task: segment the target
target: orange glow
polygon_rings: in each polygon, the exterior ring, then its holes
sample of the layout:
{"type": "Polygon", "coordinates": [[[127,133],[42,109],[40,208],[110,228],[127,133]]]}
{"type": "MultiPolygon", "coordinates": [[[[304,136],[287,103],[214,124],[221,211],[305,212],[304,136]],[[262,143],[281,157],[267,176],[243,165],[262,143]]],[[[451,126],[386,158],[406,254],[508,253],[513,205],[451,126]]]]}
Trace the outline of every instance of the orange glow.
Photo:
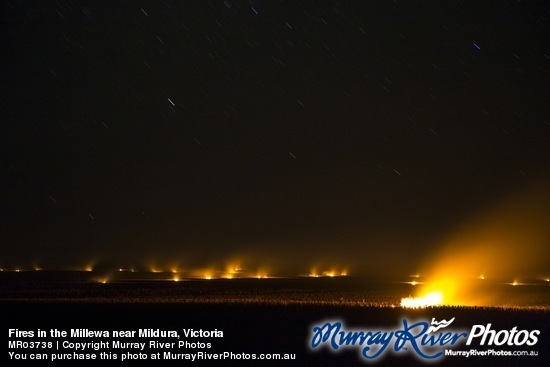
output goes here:
{"type": "Polygon", "coordinates": [[[264,279],[269,278],[268,272],[265,270],[259,270],[255,276],[255,278],[260,279],[264,279]]]}
{"type": "MultiPolygon", "coordinates": [[[[532,277],[532,273],[547,269],[548,247],[550,240],[550,228],[549,224],[550,191],[546,183],[538,187],[532,187],[522,195],[512,197],[482,213],[469,222],[464,224],[442,241],[440,251],[434,251],[426,261],[423,271],[424,284],[419,288],[414,296],[421,297],[433,291],[441,291],[444,296],[444,305],[477,306],[492,306],[505,305],[507,298],[496,288],[488,288],[485,282],[489,273],[491,279],[508,279],[516,275],[532,277]]],[[[515,286],[524,285],[516,279],[508,285],[515,286]]]]}
{"type": "Polygon", "coordinates": [[[343,271],[339,271],[334,268],[320,272],[318,272],[316,268],[312,268],[310,271],[306,276],[311,277],[317,278],[318,277],[330,277],[347,276],[348,274],[348,270],[346,269],[341,270],[343,271]]]}
{"type": "Polygon", "coordinates": [[[94,264],[89,264],[84,267],[84,271],[91,272],[92,272],[94,268],[94,264]]]}
{"type": "Polygon", "coordinates": [[[234,275],[239,274],[243,272],[243,269],[240,264],[241,263],[235,262],[231,263],[229,263],[226,267],[226,274],[222,277],[226,278],[231,279],[234,277],[228,278],[227,274],[228,275],[234,275]]]}
{"type": "Polygon", "coordinates": [[[195,269],[190,272],[190,276],[193,278],[198,279],[203,279],[208,280],[213,279],[216,272],[214,269],[210,268],[203,268],[199,269],[195,269]]]}
{"type": "Polygon", "coordinates": [[[419,308],[431,306],[450,305],[464,305],[463,299],[459,298],[460,294],[456,291],[459,289],[460,282],[457,277],[447,276],[424,282],[413,281],[408,284],[419,287],[414,297],[403,298],[401,303],[403,307],[408,307],[419,308]]]}
{"type": "Polygon", "coordinates": [[[439,291],[433,291],[422,296],[420,297],[409,297],[401,299],[401,306],[405,308],[414,308],[412,309],[431,307],[439,306],[443,305],[443,293],[439,291]]]}
{"type": "Polygon", "coordinates": [[[333,268],[334,269],[332,269],[328,271],[325,271],[321,274],[324,276],[332,277],[343,276],[347,276],[348,272],[346,269],[339,271],[333,268]]]}

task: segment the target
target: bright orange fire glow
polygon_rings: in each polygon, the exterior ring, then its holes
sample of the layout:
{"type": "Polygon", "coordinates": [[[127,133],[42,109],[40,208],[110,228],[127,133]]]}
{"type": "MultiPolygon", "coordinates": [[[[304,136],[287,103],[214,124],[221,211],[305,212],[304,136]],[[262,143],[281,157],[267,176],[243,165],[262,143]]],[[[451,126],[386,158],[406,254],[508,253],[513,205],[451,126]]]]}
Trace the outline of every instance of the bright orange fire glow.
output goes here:
{"type": "Polygon", "coordinates": [[[421,297],[409,297],[401,299],[401,306],[405,308],[422,308],[439,306],[443,305],[443,296],[442,292],[438,291],[433,291],[421,297]]]}
{"type": "Polygon", "coordinates": [[[259,279],[263,279],[270,278],[270,276],[268,274],[267,270],[265,270],[259,269],[261,270],[258,270],[255,276],[255,278],[259,279]]]}
{"type": "MultiPolygon", "coordinates": [[[[485,280],[489,275],[491,279],[506,279],[518,274],[527,277],[537,276],[533,272],[545,271],[548,267],[548,244],[550,240],[549,214],[550,192],[547,184],[539,187],[533,187],[524,194],[513,197],[483,213],[448,236],[442,243],[440,250],[431,253],[422,270],[424,283],[418,287],[415,297],[422,298],[438,290],[444,297],[442,301],[444,305],[479,306],[507,305],[508,298],[496,288],[488,288],[485,280]]],[[[524,285],[516,279],[511,283],[506,283],[512,286],[524,285]]]]}
{"type": "Polygon", "coordinates": [[[316,278],[319,277],[332,277],[347,276],[348,274],[348,270],[346,269],[339,271],[334,268],[325,271],[319,272],[318,272],[316,268],[312,268],[307,276],[316,278]]]}

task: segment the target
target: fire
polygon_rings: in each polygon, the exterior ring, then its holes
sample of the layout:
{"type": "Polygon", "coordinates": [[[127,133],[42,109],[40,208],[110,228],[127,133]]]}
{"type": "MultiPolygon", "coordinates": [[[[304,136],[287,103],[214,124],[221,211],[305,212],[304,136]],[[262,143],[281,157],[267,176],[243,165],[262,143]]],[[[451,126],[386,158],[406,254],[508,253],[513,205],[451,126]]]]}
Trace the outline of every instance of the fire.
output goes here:
{"type": "Polygon", "coordinates": [[[214,278],[216,273],[216,271],[212,268],[198,268],[193,270],[189,273],[191,278],[198,279],[210,280],[214,278]]]}
{"type": "Polygon", "coordinates": [[[430,279],[422,282],[416,281],[407,282],[416,288],[415,297],[409,297],[401,299],[401,306],[409,308],[421,308],[434,306],[451,305],[466,305],[465,301],[460,291],[461,282],[459,277],[449,275],[449,276],[430,279]]]}
{"type": "Polygon", "coordinates": [[[306,276],[315,278],[322,277],[344,277],[348,275],[348,270],[346,269],[341,270],[343,271],[339,271],[334,268],[332,268],[329,270],[318,272],[316,268],[314,266],[306,276]]]}
{"type": "Polygon", "coordinates": [[[334,277],[343,276],[341,277],[346,276],[348,275],[348,271],[346,270],[341,271],[341,272],[334,269],[332,269],[328,271],[324,271],[322,274],[322,276],[334,277]]]}
{"type": "Polygon", "coordinates": [[[443,293],[439,291],[433,291],[421,297],[412,297],[402,298],[401,302],[401,306],[405,308],[415,308],[413,309],[430,307],[439,306],[443,305],[443,293]]]}
{"type": "MultiPolygon", "coordinates": [[[[550,240],[549,214],[548,209],[550,205],[550,192],[548,184],[546,182],[530,187],[523,193],[509,198],[478,213],[471,220],[463,222],[460,227],[441,240],[440,249],[430,253],[422,267],[422,284],[413,296],[421,299],[432,292],[438,291],[444,294],[443,305],[474,306],[492,306],[501,305],[504,299],[499,288],[488,286],[487,280],[508,279],[516,275],[526,276],[542,270],[547,272],[548,264],[548,244],[550,240]]],[[[504,284],[512,286],[522,286],[521,280],[512,278],[513,282],[504,284]]],[[[405,304],[413,300],[408,298],[405,304]]]]}
{"type": "Polygon", "coordinates": [[[264,279],[269,278],[269,276],[267,272],[268,271],[259,270],[256,275],[255,277],[258,279],[264,279]]]}
{"type": "Polygon", "coordinates": [[[238,274],[243,272],[243,268],[241,266],[239,262],[231,262],[226,265],[225,272],[228,274],[238,274]]]}

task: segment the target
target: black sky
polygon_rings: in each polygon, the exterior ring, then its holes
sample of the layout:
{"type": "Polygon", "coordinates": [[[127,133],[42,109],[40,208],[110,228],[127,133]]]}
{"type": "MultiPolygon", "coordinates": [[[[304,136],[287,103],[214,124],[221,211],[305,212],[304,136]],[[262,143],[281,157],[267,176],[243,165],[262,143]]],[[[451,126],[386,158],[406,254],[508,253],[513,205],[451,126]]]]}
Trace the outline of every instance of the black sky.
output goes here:
{"type": "Polygon", "coordinates": [[[245,255],[267,262],[277,259],[297,267],[322,259],[348,265],[362,273],[386,268],[390,260],[412,270],[447,232],[486,207],[550,177],[550,120],[548,100],[550,49],[548,2],[486,1],[76,1],[36,2],[11,0],[1,3],[2,68],[1,179],[2,194],[0,262],[71,263],[93,258],[108,262],[182,259],[184,263],[195,264],[245,255]]]}

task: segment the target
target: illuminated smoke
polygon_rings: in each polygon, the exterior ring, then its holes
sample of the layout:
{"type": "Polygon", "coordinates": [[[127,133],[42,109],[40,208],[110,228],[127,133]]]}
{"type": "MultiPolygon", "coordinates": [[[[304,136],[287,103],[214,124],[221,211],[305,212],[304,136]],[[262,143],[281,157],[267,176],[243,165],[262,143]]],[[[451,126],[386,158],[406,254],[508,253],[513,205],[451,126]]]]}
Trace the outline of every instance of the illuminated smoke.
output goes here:
{"type": "Polygon", "coordinates": [[[494,305],[506,302],[496,291],[489,291],[486,282],[509,282],[514,285],[520,285],[517,279],[523,277],[537,278],[542,274],[547,274],[549,269],[550,249],[550,191],[546,187],[534,189],[511,200],[507,200],[485,213],[450,236],[443,244],[440,250],[432,254],[422,270],[424,277],[424,284],[418,287],[417,297],[423,297],[434,292],[442,292],[442,303],[448,305],[494,305]]]}

